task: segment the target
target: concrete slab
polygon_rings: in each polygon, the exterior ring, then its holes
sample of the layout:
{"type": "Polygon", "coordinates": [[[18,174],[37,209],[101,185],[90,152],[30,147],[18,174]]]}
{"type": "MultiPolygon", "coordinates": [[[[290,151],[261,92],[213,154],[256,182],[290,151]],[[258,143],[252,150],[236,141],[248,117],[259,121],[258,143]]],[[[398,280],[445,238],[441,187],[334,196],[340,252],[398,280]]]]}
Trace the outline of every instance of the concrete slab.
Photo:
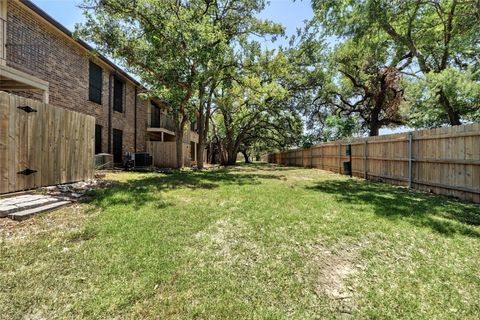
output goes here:
{"type": "Polygon", "coordinates": [[[0,200],[0,204],[14,204],[26,202],[33,201],[44,198],[46,196],[40,195],[25,195],[21,196],[9,198],[8,198],[0,200]]]}
{"type": "Polygon", "coordinates": [[[0,201],[0,217],[4,217],[11,213],[24,211],[25,210],[31,209],[58,202],[65,200],[56,197],[41,195],[26,195],[12,198],[2,199],[0,201]]]}
{"type": "Polygon", "coordinates": [[[16,206],[8,205],[4,205],[0,206],[0,218],[2,218],[6,217],[9,213],[14,212],[17,208],[16,206]]]}
{"type": "Polygon", "coordinates": [[[8,214],[8,217],[14,220],[24,220],[36,214],[42,213],[58,209],[71,203],[70,201],[59,201],[57,202],[42,206],[30,209],[12,213],[8,214]]]}

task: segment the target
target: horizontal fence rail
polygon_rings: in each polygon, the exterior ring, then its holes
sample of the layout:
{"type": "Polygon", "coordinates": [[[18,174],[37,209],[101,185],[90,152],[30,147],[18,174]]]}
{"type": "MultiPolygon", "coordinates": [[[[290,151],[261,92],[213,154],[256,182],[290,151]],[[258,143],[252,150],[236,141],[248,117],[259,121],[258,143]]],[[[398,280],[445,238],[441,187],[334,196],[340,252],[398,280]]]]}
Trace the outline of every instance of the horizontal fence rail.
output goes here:
{"type": "Polygon", "coordinates": [[[448,195],[475,202],[480,204],[480,124],[466,125],[373,137],[337,141],[315,145],[307,149],[299,149],[276,153],[268,155],[268,162],[283,165],[322,169],[342,174],[346,173],[344,166],[345,161],[351,163],[345,167],[351,170],[352,175],[366,179],[404,186],[434,193],[448,195]]]}

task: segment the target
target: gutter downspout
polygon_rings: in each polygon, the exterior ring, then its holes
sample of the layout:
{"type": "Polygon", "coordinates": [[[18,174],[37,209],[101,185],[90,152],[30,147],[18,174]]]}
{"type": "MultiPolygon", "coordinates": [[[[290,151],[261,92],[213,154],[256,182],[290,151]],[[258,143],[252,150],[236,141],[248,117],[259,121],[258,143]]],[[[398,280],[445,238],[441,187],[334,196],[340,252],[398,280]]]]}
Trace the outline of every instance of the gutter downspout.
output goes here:
{"type": "Polygon", "coordinates": [[[137,90],[137,86],[135,86],[134,106],[134,151],[136,154],[137,150],[137,94],[138,94],[137,90]]]}
{"type": "Polygon", "coordinates": [[[108,111],[108,153],[112,155],[112,74],[109,74],[109,92],[108,111]]]}

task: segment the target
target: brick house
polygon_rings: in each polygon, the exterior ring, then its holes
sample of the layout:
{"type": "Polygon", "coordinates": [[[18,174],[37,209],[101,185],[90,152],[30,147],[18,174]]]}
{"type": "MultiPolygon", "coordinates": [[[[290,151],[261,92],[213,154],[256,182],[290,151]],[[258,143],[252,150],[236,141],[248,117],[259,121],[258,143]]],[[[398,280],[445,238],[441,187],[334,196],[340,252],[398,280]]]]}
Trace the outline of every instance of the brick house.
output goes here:
{"type": "MultiPolygon", "coordinates": [[[[0,90],[41,100],[46,103],[94,116],[96,120],[95,145],[96,153],[112,153],[116,162],[121,162],[122,156],[125,152],[137,152],[146,151],[148,141],[170,141],[174,135],[171,126],[171,122],[156,102],[142,99],[137,95],[144,89],[140,83],[105,57],[94,53],[92,48],[86,43],[73,38],[71,32],[30,1],[26,0],[0,0],[0,90]]],[[[188,131],[184,143],[194,146],[198,143],[198,135],[194,132],[188,131]]],[[[193,161],[197,160],[194,152],[187,155],[193,161]]]]}

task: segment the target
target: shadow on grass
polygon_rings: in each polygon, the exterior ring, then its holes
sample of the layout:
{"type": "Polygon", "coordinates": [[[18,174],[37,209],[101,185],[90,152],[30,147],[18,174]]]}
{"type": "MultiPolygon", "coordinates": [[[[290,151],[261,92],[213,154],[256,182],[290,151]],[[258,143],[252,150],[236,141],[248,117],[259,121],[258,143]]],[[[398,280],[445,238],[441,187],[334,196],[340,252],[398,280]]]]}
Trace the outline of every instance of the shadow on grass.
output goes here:
{"type": "Polygon", "coordinates": [[[212,190],[227,185],[251,185],[262,184],[261,180],[270,179],[281,180],[286,178],[281,175],[277,175],[250,173],[237,169],[221,169],[213,171],[175,171],[169,174],[150,174],[144,177],[116,183],[113,187],[94,191],[91,195],[91,200],[87,202],[101,208],[118,205],[132,206],[134,209],[138,209],[150,202],[155,202],[156,208],[161,209],[175,204],[162,200],[162,193],[177,189],[206,190],[212,190]],[[241,174],[235,174],[235,172],[241,172],[241,174]]]}
{"type": "Polygon", "coordinates": [[[480,207],[476,205],[462,202],[443,196],[431,195],[377,183],[368,182],[352,179],[347,180],[328,180],[307,188],[317,191],[335,195],[337,201],[347,204],[351,204],[353,210],[358,209],[358,205],[368,205],[372,206],[375,214],[384,218],[394,220],[401,219],[409,222],[416,226],[428,227],[437,232],[449,236],[460,234],[475,237],[480,237],[480,233],[471,226],[480,226],[480,207]]]}
{"type": "Polygon", "coordinates": [[[280,171],[278,172],[287,171],[292,171],[306,169],[309,169],[307,168],[299,166],[297,167],[290,166],[286,166],[274,164],[270,164],[266,163],[267,164],[255,164],[258,168],[267,171],[280,171]]]}

